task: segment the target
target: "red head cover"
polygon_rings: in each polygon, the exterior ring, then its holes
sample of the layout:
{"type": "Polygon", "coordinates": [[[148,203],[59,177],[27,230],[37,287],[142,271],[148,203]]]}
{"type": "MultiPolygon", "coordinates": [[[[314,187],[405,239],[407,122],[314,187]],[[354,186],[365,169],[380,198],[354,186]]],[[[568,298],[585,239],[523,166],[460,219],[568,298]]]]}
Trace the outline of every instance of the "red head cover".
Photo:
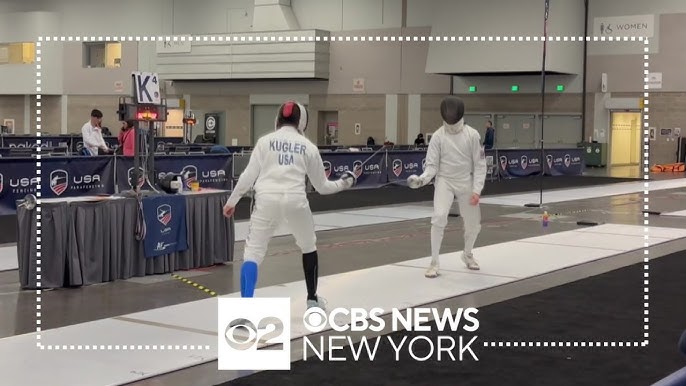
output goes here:
{"type": "Polygon", "coordinates": [[[287,102],[284,106],[283,112],[283,116],[286,118],[290,117],[292,115],[295,104],[292,102],[287,102]]]}

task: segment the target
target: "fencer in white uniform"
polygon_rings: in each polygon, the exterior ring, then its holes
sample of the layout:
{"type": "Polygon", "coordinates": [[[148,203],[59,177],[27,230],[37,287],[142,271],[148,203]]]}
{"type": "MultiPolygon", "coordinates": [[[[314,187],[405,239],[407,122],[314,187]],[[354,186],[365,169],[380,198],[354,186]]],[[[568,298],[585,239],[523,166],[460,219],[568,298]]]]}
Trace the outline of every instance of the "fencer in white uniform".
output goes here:
{"type": "Polygon", "coordinates": [[[324,300],[317,295],[318,267],[318,258],[314,223],[306,193],[306,176],[314,187],[322,195],[333,194],[352,187],[356,182],[356,176],[351,172],[347,172],[337,181],[327,180],[323,163],[318,147],[302,134],[307,126],[307,110],[300,104],[289,100],[280,107],[276,120],[275,131],[259,138],[250,157],[248,164],[224,207],[224,215],[230,217],[234,214],[237,203],[254,185],[255,199],[255,207],[250,217],[249,232],[245,243],[244,258],[240,276],[242,297],[253,297],[258,277],[258,267],[263,262],[270,240],[278,226],[283,222],[288,226],[298,246],[302,251],[302,259],[307,289],[307,308],[318,307],[324,309],[324,300]]]}
{"type": "Polygon", "coordinates": [[[432,135],[427,152],[425,170],[420,176],[414,175],[408,177],[408,186],[415,189],[427,185],[435,177],[434,190],[433,213],[431,223],[431,247],[432,259],[425,276],[431,278],[437,277],[439,273],[439,256],[450,209],[456,198],[464,225],[464,248],[462,260],[469,269],[478,270],[479,266],[472,253],[475,242],[481,230],[481,215],[479,201],[485,182],[487,170],[485,155],[478,131],[464,123],[464,103],[457,97],[447,97],[442,101],[440,109],[444,124],[432,135]]]}

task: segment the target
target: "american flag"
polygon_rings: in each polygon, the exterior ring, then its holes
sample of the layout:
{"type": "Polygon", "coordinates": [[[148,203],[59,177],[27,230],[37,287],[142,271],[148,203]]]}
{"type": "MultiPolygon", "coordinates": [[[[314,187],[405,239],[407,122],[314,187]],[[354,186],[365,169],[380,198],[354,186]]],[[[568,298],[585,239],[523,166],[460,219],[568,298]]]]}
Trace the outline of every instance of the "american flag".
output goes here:
{"type": "Polygon", "coordinates": [[[402,172],[403,168],[402,161],[400,160],[394,160],[393,165],[393,172],[396,176],[397,178],[402,172]]]}
{"type": "Polygon", "coordinates": [[[168,225],[171,220],[172,216],[171,206],[167,205],[162,205],[157,208],[157,215],[158,221],[164,225],[168,225]]]}
{"type": "Polygon", "coordinates": [[[362,167],[361,163],[357,163],[353,165],[353,171],[355,176],[359,178],[362,173],[362,167]]]}
{"type": "Polygon", "coordinates": [[[60,195],[66,190],[67,186],[67,177],[65,176],[55,176],[51,181],[51,188],[55,194],[60,195]]]}

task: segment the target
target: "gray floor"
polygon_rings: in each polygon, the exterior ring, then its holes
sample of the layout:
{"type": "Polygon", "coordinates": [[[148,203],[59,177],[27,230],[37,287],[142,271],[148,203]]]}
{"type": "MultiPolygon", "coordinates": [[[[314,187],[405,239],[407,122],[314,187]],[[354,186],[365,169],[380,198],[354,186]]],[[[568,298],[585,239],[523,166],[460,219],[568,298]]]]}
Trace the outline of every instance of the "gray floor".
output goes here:
{"type": "MultiPolygon", "coordinates": [[[[142,278],[75,289],[64,289],[45,292],[43,296],[43,328],[48,329],[207,298],[206,294],[167,275],[142,278]]],[[[319,233],[320,272],[322,276],[399,262],[430,255],[429,219],[388,224],[357,227],[319,233]],[[375,255],[373,260],[367,258],[371,253],[375,255]]],[[[556,204],[546,208],[553,216],[548,232],[556,232],[578,228],[577,220],[589,220],[601,223],[643,224],[643,196],[639,194],[628,195],[556,204]]],[[[519,208],[484,205],[482,209],[484,227],[476,246],[490,245],[539,235],[543,232],[538,215],[539,209],[519,208]]],[[[0,338],[35,331],[35,292],[20,292],[15,271],[0,273],[0,338]]],[[[259,283],[260,287],[302,280],[301,256],[291,236],[272,239],[265,263],[261,266],[259,283]]],[[[478,305],[511,298],[519,293],[530,292],[597,274],[611,268],[605,263],[591,264],[563,274],[557,272],[554,279],[538,278],[543,281],[517,284],[518,290],[505,286],[471,295],[471,301],[478,305]]],[[[210,385],[233,378],[238,374],[216,372],[216,362],[137,383],[137,385],[210,385]]],[[[239,291],[240,262],[186,273],[185,276],[221,294],[239,291]]],[[[686,190],[651,192],[650,199],[651,210],[666,212],[686,209],[686,190]]],[[[442,252],[456,251],[462,248],[462,224],[458,217],[450,217],[442,252]]],[[[650,226],[686,228],[685,219],[654,216],[650,218],[650,226]]],[[[236,243],[237,257],[242,255],[243,243],[236,243]]]]}
{"type": "MultiPolygon", "coordinates": [[[[643,174],[642,168],[638,165],[627,165],[625,166],[597,167],[591,167],[587,168],[584,172],[585,175],[594,176],[603,176],[617,178],[640,178],[643,174]]],[[[666,174],[660,177],[668,176],[666,174]]]]}

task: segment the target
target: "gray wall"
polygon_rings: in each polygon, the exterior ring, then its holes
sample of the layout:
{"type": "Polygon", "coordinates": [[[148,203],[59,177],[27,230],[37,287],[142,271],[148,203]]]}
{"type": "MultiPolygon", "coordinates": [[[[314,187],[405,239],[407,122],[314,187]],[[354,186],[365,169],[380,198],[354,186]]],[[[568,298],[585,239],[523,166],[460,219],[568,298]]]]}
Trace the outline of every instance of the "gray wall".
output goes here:
{"type": "MultiPolygon", "coordinates": [[[[542,42],[524,40],[519,42],[520,37],[542,37],[544,30],[544,11],[543,2],[538,0],[501,1],[491,0],[460,2],[446,0],[436,4],[431,33],[436,36],[467,36],[481,38],[514,37],[516,42],[501,43],[447,42],[433,42],[430,46],[426,69],[430,73],[467,73],[540,71],[542,60],[542,42]]],[[[581,36],[583,32],[583,0],[551,0],[549,9],[548,30],[549,36],[581,36]]],[[[581,46],[576,44],[551,45],[547,53],[547,68],[552,71],[577,74],[581,73],[582,67],[578,59],[581,55],[581,46]]]]}
{"type": "MultiPolygon", "coordinates": [[[[660,45],[661,36],[667,36],[656,32],[660,30],[661,21],[659,15],[686,13],[686,1],[680,0],[653,0],[649,1],[631,0],[591,0],[589,8],[589,35],[600,36],[600,30],[594,30],[594,18],[639,15],[656,15],[655,22],[655,36],[651,38],[651,52],[658,52],[660,45]]],[[[608,46],[601,43],[591,43],[589,46],[589,55],[596,55],[621,54],[639,54],[643,52],[641,48],[639,52],[634,44],[628,43],[615,43],[608,46]]]]}
{"type": "MultiPolygon", "coordinates": [[[[686,66],[686,50],[684,50],[684,36],[686,36],[686,13],[659,16],[659,34],[661,38],[658,46],[654,39],[649,39],[649,45],[653,52],[649,54],[649,72],[662,72],[663,80],[662,88],[650,92],[681,92],[686,91],[686,77],[683,70],[686,66]]],[[[643,90],[643,84],[644,56],[642,51],[646,45],[642,42],[632,42],[620,43],[624,46],[631,45],[638,54],[614,54],[611,49],[616,43],[595,43],[604,44],[609,48],[603,54],[589,55],[588,60],[587,88],[588,92],[600,92],[601,73],[608,73],[608,92],[635,92],[643,90]]]]}
{"type": "MultiPolygon", "coordinates": [[[[83,42],[73,42],[71,43],[45,43],[45,45],[63,46],[63,71],[61,76],[64,82],[63,93],[67,95],[131,95],[132,86],[131,73],[138,70],[138,46],[136,42],[122,42],[122,53],[121,68],[90,68],[84,67],[82,62],[83,42]],[[120,93],[115,91],[115,82],[124,82],[124,92],[120,93]]],[[[45,54],[45,61],[52,61],[49,56],[45,54]]],[[[49,71],[44,75],[48,78],[51,74],[49,71]]]]}

